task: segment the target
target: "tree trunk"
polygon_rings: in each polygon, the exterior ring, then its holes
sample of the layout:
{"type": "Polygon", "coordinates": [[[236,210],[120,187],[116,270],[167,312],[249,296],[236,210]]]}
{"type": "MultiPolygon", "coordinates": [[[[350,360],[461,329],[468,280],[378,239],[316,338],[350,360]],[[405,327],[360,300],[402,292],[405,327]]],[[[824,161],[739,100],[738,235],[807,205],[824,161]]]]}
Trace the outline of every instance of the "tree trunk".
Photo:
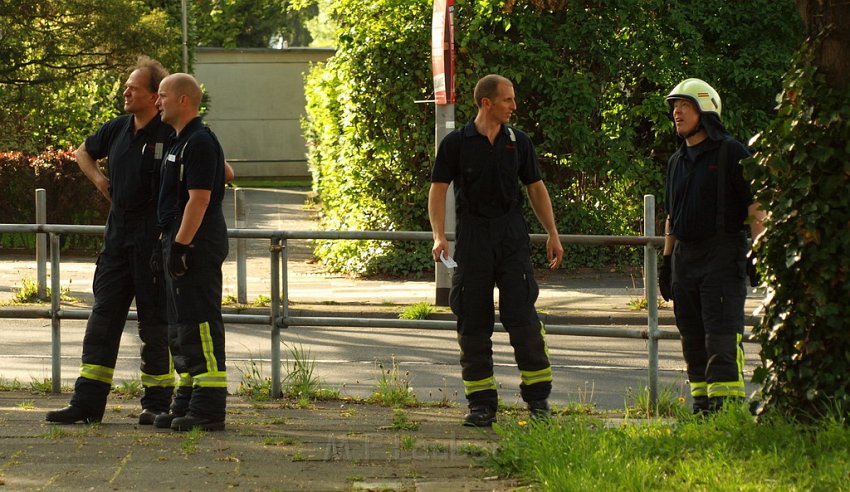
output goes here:
{"type": "Polygon", "coordinates": [[[850,86],[850,3],[846,0],[796,0],[796,4],[809,36],[812,37],[825,29],[829,29],[816,55],[815,64],[824,74],[829,85],[834,88],[844,88],[850,86]]]}

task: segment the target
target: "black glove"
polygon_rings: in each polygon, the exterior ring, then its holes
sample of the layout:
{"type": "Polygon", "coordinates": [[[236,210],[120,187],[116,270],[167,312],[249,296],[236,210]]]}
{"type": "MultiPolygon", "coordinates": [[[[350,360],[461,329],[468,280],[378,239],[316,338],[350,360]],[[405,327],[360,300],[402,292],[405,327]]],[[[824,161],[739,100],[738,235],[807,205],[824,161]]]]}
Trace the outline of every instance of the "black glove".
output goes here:
{"type": "Polygon", "coordinates": [[[152,273],[156,275],[163,273],[163,257],[162,244],[160,240],[157,240],[154,245],[151,257],[149,261],[149,266],[152,273]]]}
{"type": "Polygon", "coordinates": [[[746,272],[749,278],[749,282],[751,287],[757,287],[761,284],[761,280],[760,275],[756,269],[757,257],[756,252],[751,250],[746,259],[746,272]]]}
{"type": "Polygon", "coordinates": [[[671,255],[664,255],[662,263],[659,272],[659,288],[662,298],[666,301],[670,301],[673,297],[671,282],[672,282],[672,264],[671,255]]]}
{"type": "Polygon", "coordinates": [[[167,259],[167,263],[169,274],[174,278],[182,277],[187,273],[191,265],[191,251],[193,247],[192,245],[185,245],[175,241],[172,243],[169,255],[167,259]]]}

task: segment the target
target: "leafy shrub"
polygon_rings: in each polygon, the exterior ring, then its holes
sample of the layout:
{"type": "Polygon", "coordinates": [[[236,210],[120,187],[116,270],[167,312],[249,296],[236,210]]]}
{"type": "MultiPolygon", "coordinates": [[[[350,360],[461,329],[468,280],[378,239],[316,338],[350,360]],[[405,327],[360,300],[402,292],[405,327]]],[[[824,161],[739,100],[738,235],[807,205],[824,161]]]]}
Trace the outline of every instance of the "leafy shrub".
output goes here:
{"type": "MultiPolygon", "coordinates": [[[[51,150],[36,155],[8,152],[0,153],[0,189],[4,190],[4,198],[0,203],[0,223],[35,223],[35,189],[42,188],[46,189],[47,207],[47,222],[57,224],[104,224],[109,210],[109,204],[79,169],[72,151],[51,150]]],[[[0,236],[0,247],[33,248],[35,238],[32,233],[10,233],[0,236]]],[[[64,247],[76,249],[97,249],[101,238],[90,236],[68,235],[64,237],[64,247]]]]}
{"type": "MultiPolygon", "coordinates": [[[[479,77],[496,71],[514,81],[519,107],[513,124],[530,134],[536,146],[561,234],[639,234],[642,227],[642,195],[652,193],[662,204],[663,175],[667,157],[678,147],[663,98],[676,83],[687,76],[710,80],[724,99],[724,121],[732,132],[744,140],[768,123],[781,78],[802,30],[792,1],[757,0],[744,6],[718,0],[694,2],[660,0],[607,2],[603,7],[579,2],[505,2],[501,0],[458,0],[455,4],[457,123],[459,127],[476,114],[471,92],[479,77]]],[[[377,0],[365,6],[354,0],[335,0],[332,15],[340,27],[337,54],[307,75],[307,118],[303,124],[310,147],[308,158],[322,206],[322,228],[345,230],[428,230],[427,193],[434,152],[433,108],[413,101],[431,98],[430,47],[430,0],[377,0]]],[[[410,274],[433,268],[428,243],[319,242],[315,253],[331,268],[350,272],[410,274]]],[[[637,264],[641,254],[635,249],[569,247],[565,267],[637,264]]],[[[534,233],[543,231],[527,206],[526,213],[534,233]]],[[[542,265],[542,246],[537,246],[536,260],[542,265]]]]}

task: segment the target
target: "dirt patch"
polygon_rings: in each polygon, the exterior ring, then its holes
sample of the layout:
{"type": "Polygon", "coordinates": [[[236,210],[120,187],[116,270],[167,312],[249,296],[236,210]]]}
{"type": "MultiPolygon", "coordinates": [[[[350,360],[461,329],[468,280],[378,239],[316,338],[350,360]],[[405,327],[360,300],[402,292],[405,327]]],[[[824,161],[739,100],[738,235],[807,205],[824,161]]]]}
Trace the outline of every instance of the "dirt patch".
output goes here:
{"type": "Polygon", "coordinates": [[[53,426],[43,421],[45,411],[67,405],[68,395],[39,396],[21,392],[0,392],[0,485],[6,490],[221,490],[235,488],[246,490],[345,490],[470,491],[511,490],[521,484],[491,476],[475,454],[496,448],[498,438],[493,431],[461,427],[462,408],[406,408],[401,415],[392,409],[354,402],[338,401],[319,402],[308,408],[298,408],[284,402],[253,403],[238,397],[229,397],[227,428],[225,432],[179,433],[137,425],[138,400],[110,399],[102,425],[53,426]]]}

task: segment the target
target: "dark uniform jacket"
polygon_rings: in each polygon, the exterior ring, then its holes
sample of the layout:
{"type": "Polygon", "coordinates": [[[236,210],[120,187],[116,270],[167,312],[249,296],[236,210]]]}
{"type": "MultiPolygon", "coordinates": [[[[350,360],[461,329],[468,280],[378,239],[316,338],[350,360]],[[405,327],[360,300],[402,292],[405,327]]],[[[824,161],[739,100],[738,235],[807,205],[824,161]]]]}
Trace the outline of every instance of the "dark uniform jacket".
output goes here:
{"type": "Polygon", "coordinates": [[[727,138],[728,152],[725,164],[719,162],[721,142],[708,139],[689,149],[684,143],[669,159],[667,173],[666,208],[671,216],[671,233],[680,241],[698,241],[707,239],[717,234],[718,173],[721,165],[725,166],[724,200],[725,199],[724,232],[733,233],[745,230],[744,222],[748,214],[747,208],[754,201],[749,185],[744,179],[740,161],[750,155],[747,149],[739,142],[731,138],[727,138]]]}

